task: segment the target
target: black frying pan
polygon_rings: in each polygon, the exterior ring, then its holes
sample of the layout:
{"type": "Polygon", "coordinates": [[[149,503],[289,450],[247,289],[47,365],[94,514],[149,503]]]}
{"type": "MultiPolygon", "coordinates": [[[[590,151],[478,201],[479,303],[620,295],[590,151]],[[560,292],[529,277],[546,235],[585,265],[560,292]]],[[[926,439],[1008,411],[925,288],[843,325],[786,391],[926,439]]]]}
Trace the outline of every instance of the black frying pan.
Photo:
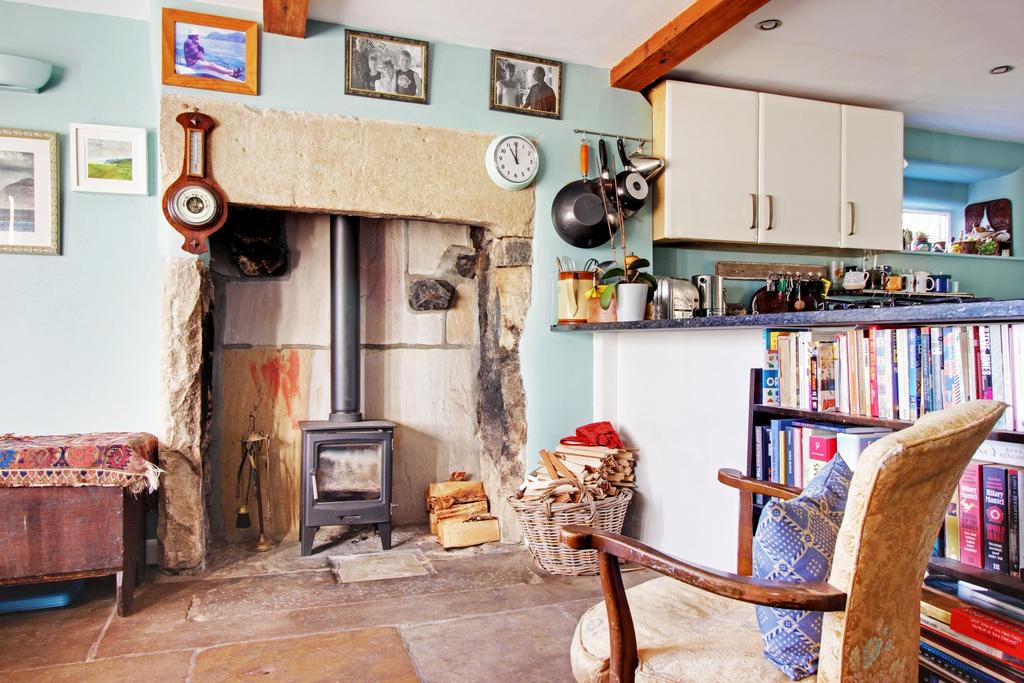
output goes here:
{"type": "Polygon", "coordinates": [[[580,146],[580,167],[582,178],[568,183],[557,194],[552,203],[552,220],[556,233],[566,242],[573,246],[581,248],[594,248],[606,243],[610,240],[605,203],[601,197],[600,178],[588,179],[589,165],[589,148],[585,140],[580,146]]]}

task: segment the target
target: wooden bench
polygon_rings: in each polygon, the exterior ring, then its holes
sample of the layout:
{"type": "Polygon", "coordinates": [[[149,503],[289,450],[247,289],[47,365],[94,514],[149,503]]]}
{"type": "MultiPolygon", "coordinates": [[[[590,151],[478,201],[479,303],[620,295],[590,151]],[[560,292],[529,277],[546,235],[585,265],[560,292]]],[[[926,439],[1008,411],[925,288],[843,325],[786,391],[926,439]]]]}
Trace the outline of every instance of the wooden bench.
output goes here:
{"type": "Polygon", "coordinates": [[[158,443],[152,434],[126,432],[33,436],[0,435],[0,586],[60,581],[111,575],[115,576],[117,613],[124,617],[131,608],[134,588],[142,581],[145,569],[144,516],[145,491],[155,492],[160,471],[155,462],[158,443]]]}
{"type": "Polygon", "coordinates": [[[134,589],[143,580],[145,571],[143,495],[134,495],[124,488],[116,486],[84,486],[80,487],[46,487],[0,488],[0,548],[0,586],[59,581],[110,575],[116,576],[116,603],[118,616],[126,616],[131,607],[134,589]]]}

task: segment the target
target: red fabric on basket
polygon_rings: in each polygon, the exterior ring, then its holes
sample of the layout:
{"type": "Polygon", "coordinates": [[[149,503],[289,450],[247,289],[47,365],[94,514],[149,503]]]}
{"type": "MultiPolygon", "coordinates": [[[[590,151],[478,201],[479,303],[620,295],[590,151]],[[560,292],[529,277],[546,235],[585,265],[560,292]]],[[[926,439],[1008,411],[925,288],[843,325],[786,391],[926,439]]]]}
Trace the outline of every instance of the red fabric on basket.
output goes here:
{"type": "Polygon", "coordinates": [[[560,440],[561,445],[589,446],[602,446],[610,448],[624,448],[623,444],[616,430],[608,420],[585,425],[577,428],[574,436],[565,437],[560,440]]]}

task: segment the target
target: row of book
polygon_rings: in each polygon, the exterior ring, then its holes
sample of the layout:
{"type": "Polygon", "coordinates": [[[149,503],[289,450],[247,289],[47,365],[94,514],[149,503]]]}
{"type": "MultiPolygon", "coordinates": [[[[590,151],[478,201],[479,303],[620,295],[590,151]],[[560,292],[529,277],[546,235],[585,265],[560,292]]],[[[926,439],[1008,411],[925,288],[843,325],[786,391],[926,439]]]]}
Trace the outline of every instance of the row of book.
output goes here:
{"type": "Polygon", "coordinates": [[[1009,407],[996,428],[1024,432],[1024,410],[1014,412],[1013,405],[1024,405],[1024,324],[989,324],[957,326],[886,327],[876,326],[828,331],[794,331],[764,330],[765,357],[762,384],[762,403],[811,411],[836,412],[885,419],[913,421],[925,413],[977,399],[1003,400],[1009,407]]]}
{"type": "Polygon", "coordinates": [[[1024,547],[1021,543],[1021,520],[1024,515],[1024,467],[1014,464],[983,462],[972,460],[964,472],[949,507],[937,549],[940,554],[963,564],[1020,578],[1024,559],[1024,547]]]}
{"type": "Polygon", "coordinates": [[[754,475],[760,479],[792,486],[802,487],[814,477],[836,454],[840,453],[852,471],[864,447],[892,431],[885,427],[864,427],[791,419],[774,419],[767,425],[755,427],[754,436],[754,475]]]}
{"type": "Polygon", "coordinates": [[[920,648],[921,658],[943,674],[934,678],[924,675],[920,680],[969,681],[1000,683],[1024,681],[1024,602],[1017,598],[966,582],[939,576],[929,576],[922,591],[920,607],[921,635],[920,648]]]}

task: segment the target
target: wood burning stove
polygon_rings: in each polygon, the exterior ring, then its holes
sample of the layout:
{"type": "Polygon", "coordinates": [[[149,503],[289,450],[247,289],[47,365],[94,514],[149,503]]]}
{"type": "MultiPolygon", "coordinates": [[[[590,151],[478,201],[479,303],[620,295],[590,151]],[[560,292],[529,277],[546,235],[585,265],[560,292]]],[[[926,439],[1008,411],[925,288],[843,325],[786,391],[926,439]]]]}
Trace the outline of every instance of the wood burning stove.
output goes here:
{"type": "Polygon", "coordinates": [[[364,421],[353,423],[319,421],[302,423],[303,441],[302,470],[303,476],[300,538],[301,554],[305,556],[311,554],[315,532],[320,526],[376,524],[383,549],[390,549],[390,524],[393,432],[395,424],[384,421],[364,421]]]}
{"type": "Polygon", "coordinates": [[[390,549],[390,526],[393,434],[395,423],[364,420],[360,408],[360,299],[358,245],[358,217],[331,216],[331,413],[327,421],[300,422],[302,433],[302,459],[300,529],[301,555],[311,554],[315,533],[320,526],[370,524],[377,526],[383,549],[390,549]]]}

